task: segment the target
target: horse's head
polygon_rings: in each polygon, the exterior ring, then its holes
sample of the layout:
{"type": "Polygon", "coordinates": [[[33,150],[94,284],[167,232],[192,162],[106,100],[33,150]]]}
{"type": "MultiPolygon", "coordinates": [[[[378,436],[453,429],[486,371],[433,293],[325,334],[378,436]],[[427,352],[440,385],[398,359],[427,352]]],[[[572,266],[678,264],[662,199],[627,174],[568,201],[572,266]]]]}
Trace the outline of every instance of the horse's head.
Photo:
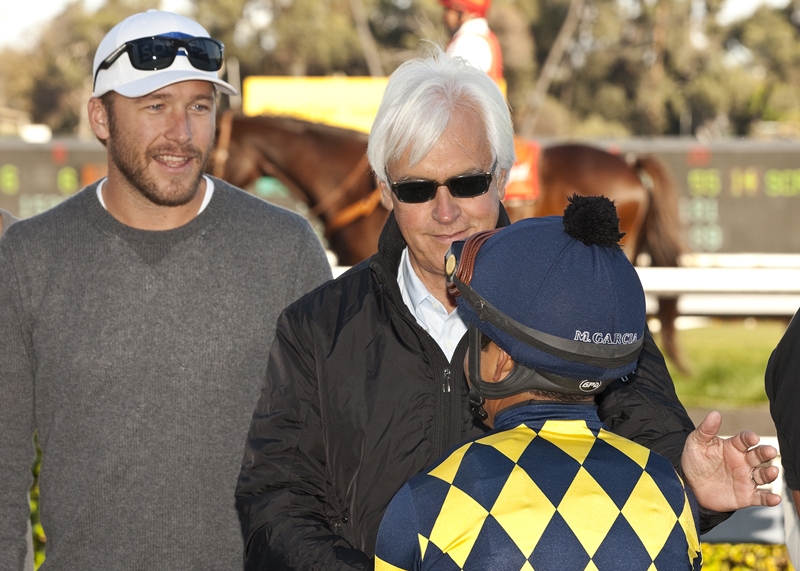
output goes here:
{"type": "Polygon", "coordinates": [[[220,116],[215,160],[210,163],[210,172],[222,173],[222,178],[239,187],[246,188],[261,176],[270,176],[279,180],[300,200],[309,206],[312,215],[316,216],[331,230],[327,232],[331,247],[343,264],[353,264],[377,251],[377,238],[388,214],[380,206],[369,211],[369,197],[376,186],[366,160],[367,135],[359,132],[286,117],[267,116],[247,117],[228,113],[220,116]]]}

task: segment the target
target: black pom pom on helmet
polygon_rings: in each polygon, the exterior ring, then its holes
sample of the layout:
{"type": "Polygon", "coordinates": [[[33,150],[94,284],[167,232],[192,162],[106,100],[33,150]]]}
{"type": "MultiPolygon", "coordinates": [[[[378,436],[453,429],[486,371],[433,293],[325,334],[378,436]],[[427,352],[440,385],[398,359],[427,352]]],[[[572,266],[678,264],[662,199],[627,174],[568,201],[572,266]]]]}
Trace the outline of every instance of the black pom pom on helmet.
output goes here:
{"type": "Polygon", "coordinates": [[[619,229],[619,219],[613,202],[604,196],[580,196],[576,194],[568,198],[570,204],[566,208],[563,215],[563,224],[566,233],[573,238],[589,246],[596,245],[610,247],[619,247],[619,241],[624,235],[619,229]]]}

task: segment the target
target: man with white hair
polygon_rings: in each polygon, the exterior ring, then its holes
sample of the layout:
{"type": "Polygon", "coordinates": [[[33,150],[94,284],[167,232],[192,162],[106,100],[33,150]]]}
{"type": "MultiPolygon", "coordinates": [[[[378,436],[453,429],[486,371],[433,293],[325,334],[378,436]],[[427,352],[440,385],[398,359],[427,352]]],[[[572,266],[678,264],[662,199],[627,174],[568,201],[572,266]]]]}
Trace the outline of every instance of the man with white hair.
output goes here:
{"type": "MultiPolygon", "coordinates": [[[[514,158],[512,125],[507,105],[497,85],[483,72],[459,58],[439,55],[405,62],[391,76],[369,136],[368,158],[381,186],[383,204],[392,212],[381,235],[377,254],[292,304],[280,317],[262,394],[253,416],[236,495],[245,540],[245,569],[364,570],[373,567],[375,541],[382,515],[397,489],[453,446],[486,430],[470,413],[469,394],[462,366],[467,347],[467,326],[447,288],[443,258],[451,244],[478,232],[509,224],[501,203],[507,174],[514,158]]],[[[746,497],[718,493],[708,508],[732,509],[767,499],[752,493],[751,473],[762,483],[777,476],[777,469],[751,471],[743,452],[714,437],[719,425],[712,422],[688,439],[694,427],[678,400],[661,355],[648,332],[635,374],[613,381],[598,400],[598,415],[611,430],[665,455],[677,467],[688,468],[687,480],[704,484],[729,476],[721,457],[737,461],[736,483],[749,488],[746,497]]],[[[706,512],[706,528],[726,517],[706,512]]],[[[748,463],[757,460],[753,452],[747,454],[748,463]]]]}
{"type": "Polygon", "coordinates": [[[87,106],[91,128],[108,149],[108,175],[46,213],[14,224],[0,241],[0,552],[0,570],[21,570],[25,554],[34,430],[44,451],[40,479],[40,516],[47,539],[45,567],[54,571],[127,569],[240,570],[242,545],[233,499],[242,446],[261,384],[278,314],[287,305],[331,276],[323,248],[305,219],[204,174],[215,136],[216,89],[234,95],[235,89],[217,77],[223,61],[223,46],[194,21],[169,12],[149,11],[126,18],[105,36],[94,58],[93,94],[87,106]]]}

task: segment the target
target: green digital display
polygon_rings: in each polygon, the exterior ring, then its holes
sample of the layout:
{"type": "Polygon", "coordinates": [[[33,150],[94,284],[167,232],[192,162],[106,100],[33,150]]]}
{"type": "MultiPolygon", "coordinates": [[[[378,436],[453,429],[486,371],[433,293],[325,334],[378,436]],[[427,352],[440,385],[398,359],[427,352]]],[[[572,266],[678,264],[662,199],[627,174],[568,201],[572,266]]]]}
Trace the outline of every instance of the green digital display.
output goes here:
{"type": "MultiPolygon", "coordinates": [[[[721,141],[703,144],[691,139],[632,139],[609,144],[597,143],[597,147],[606,148],[621,155],[651,155],[663,162],[678,189],[683,233],[691,250],[697,252],[742,253],[800,253],[800,142],[721,141]]],[[[21,218],[32,216],[54,206],[106,174],[106,150],[96,141],[66,140],[40,145],[0,139],[0,207],[21,218]]],[[[274,192],[263,183],[255,189],[262,194],[274,192]]]]}

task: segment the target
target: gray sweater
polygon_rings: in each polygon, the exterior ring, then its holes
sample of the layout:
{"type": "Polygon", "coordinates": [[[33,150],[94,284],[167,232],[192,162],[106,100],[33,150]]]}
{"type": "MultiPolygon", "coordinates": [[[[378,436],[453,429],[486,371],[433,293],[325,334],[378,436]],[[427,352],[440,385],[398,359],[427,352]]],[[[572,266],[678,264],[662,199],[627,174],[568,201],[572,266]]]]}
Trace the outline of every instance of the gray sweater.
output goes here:
{"type": "Polygon", "coordinates": [[[21,570],[26,550],[27,493],[34,454],[32,433],[38,430],[44,458],[40,477],[41,519],[47,539],[45,570],[230,570],[242,567],[242,542],[234,504],[234,492],[249,424],[260,392],[277,317],[285,306],[330,277],[330,268],[317,237],[303,218],[215,180],[216,189],[207,209],[182,228],[159,232],[137,230],[119,223],[100,206],[93,185],[48,212],[13,225],[0,243],[0,570],[21,570]]]}

